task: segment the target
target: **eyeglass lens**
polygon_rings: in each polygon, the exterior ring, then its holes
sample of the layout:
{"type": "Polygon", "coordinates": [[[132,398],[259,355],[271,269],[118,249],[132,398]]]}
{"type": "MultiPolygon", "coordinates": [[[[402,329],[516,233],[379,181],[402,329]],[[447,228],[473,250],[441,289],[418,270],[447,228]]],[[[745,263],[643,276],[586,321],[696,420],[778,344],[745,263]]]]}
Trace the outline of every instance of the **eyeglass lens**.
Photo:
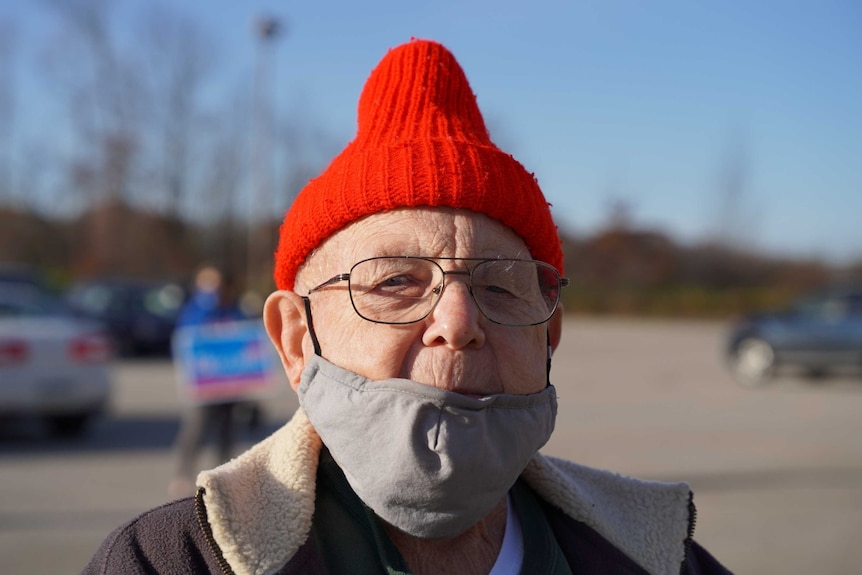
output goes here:
{"type": "MultiPolygon", "coordinates": [[[[351,269],[349,282],[351,299],[358,314],[371,321],[387,323],[410,323],[421,320],[429,314],[441,296],[445,273],[439,264],[428,259],[397,257],[380,257],[359,262],[351,269]]],[[[471,293],[481,312],[493,322],[505,325],[522,326],[542,323],[550,317],[558,304],[560,279],[555,269],[547,264],[525,260],[487,260],[475,264],[471,272],[471,293]]]]}

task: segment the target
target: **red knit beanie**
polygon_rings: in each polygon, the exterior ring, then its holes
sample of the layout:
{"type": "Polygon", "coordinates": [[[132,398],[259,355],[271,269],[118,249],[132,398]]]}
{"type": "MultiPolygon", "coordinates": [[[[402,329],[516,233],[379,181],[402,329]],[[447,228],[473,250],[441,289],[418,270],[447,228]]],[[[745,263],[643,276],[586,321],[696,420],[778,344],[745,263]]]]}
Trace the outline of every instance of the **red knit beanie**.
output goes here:
{"type": "Polygon", "coordinates": [[[279,246],[275,255],[275,280],[279,289],[293,289],[296,273],[309,254],[333,233],[366,216],[398,208],[428,206],[467,209],[488,215],[512,229],[524,240],[533,258],[553,265],[563,273],[561,243],[547,203],[533,175],[510,155],[503,152],[491,142],[478,105],[461,67],[450,52],[437,42],[413,40],[389,51],[368,78],[359,101],[357,135],[318,178],[311,180],[297,197],[281,225],[279,246]]]}

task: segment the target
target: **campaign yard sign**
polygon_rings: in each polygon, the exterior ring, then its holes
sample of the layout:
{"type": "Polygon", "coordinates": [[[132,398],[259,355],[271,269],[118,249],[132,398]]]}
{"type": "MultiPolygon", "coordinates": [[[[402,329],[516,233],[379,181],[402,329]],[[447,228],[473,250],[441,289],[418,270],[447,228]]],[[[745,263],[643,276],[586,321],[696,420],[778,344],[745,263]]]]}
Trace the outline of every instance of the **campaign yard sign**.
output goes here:
{"type": "Polygon", "coordinates": [[[201,404],[250,399],[271,394],[284,387],[286,380],[276,353],[266,334],[261,321],[229,321],[197,326],[187,326],[179,328],[174,332],[172,345],[181,399],[188,402],[201,404]]]}

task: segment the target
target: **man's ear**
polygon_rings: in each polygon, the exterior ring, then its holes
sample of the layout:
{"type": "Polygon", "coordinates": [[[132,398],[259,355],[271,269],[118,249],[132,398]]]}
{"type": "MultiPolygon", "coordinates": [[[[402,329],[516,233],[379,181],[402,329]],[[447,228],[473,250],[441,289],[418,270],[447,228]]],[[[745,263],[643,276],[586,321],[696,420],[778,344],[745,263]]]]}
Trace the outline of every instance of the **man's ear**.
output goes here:
{"type": "Polygon", "coordinates": [[[291,386],[295,391],[299,384],[301,374],[305,366],[305,357],[303,351],[303,339],[308,332],[306,322],[303,299],[292,291],[281,290],[271,293],[264,304],[263,315],[264,324],[268,335],[278,353],[291,386]]]}
{"type": "Polygon", "coordinates": [[[553,352],[555,350],[561,341],[563,317],[563,304],[560,302],[554,314],[548,323],[549,342],[553,352]]]}

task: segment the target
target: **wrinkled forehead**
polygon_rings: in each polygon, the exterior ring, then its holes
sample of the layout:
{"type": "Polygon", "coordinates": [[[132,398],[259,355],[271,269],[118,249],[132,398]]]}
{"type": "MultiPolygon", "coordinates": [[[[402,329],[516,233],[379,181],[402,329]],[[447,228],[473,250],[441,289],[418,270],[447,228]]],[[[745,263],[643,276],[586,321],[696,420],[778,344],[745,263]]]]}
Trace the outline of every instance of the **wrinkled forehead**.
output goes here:
{"type": "Polygon", "coordinates": [[[318,269],[321,275],[347,272],[354,263],[371,257],[400,255],[446,257],[531,258],[524,241],[512,230],[503,224],[483,214],[463,209],[419,207],[400,209],[368,216],[338,231],[320,245],[307,260],[300,273],[301,280],[318,269]]]}

